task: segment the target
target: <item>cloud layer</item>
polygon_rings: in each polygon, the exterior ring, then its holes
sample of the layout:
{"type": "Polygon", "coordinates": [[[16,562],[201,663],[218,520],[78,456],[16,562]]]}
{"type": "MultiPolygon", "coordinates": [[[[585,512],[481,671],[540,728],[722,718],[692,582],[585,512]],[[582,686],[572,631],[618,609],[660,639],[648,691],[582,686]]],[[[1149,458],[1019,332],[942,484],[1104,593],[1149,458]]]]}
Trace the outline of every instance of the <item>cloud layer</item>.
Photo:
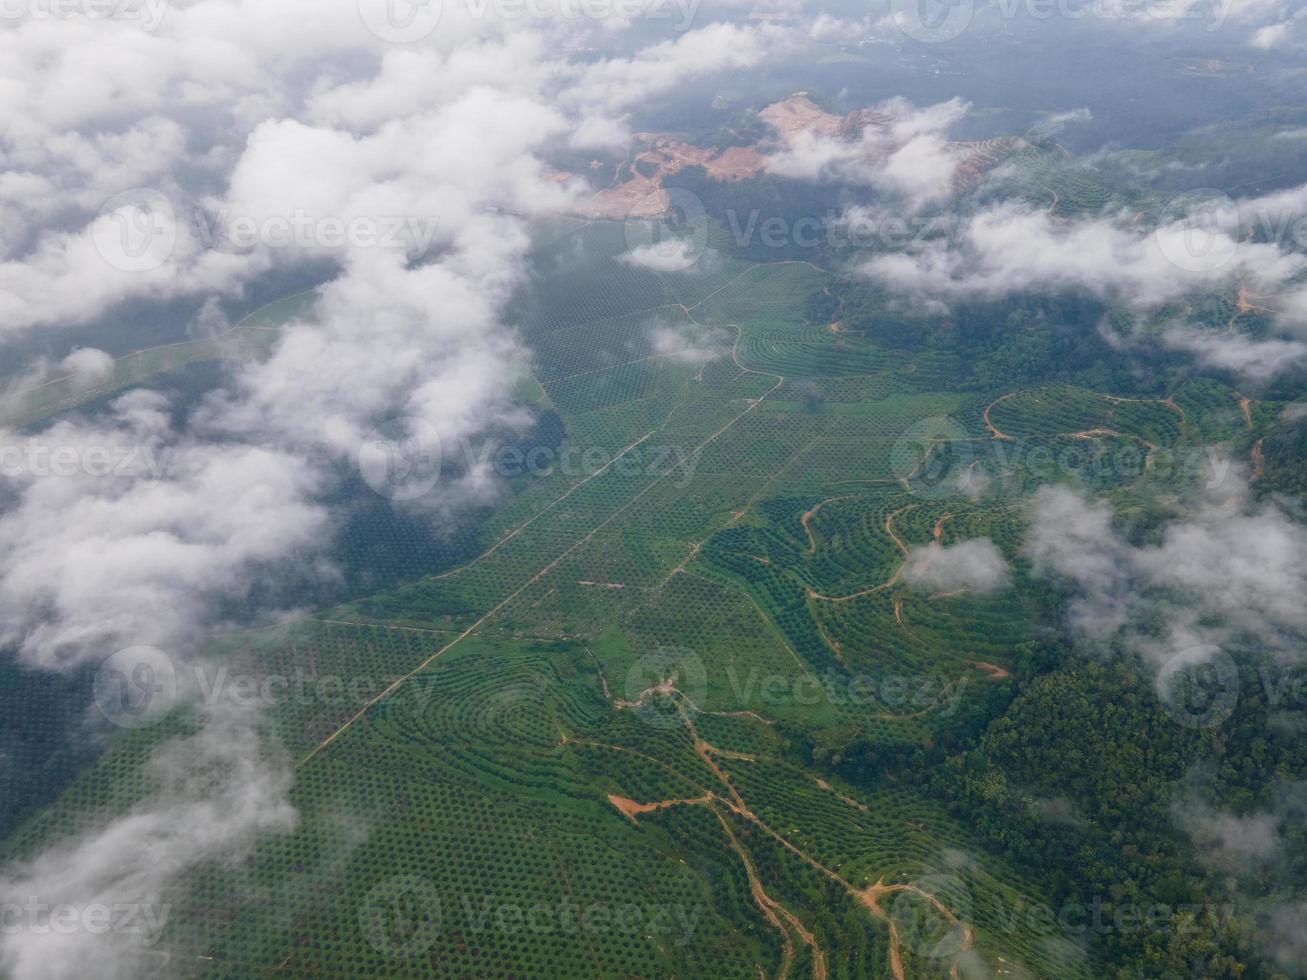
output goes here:
{"type": "MultiPolygon", "coordinates": [[[[127,302],[187,297],[238,304],[251,283],[295,269],[331,270],[313,311],[284,326],[267,357],[239,363],[222,386],[195,405],[131,390],[106,408],[65,418],[27,434],[5,433],[6,465],[0,475],[0,639],[30,663],[50,670],[101,661],[119,648],[148,643],[181,660],[197,656],[209,631],[258,586],[331,574],[331,492],[373,428],[392,419],[432,428],[446,443],[526,421],[512,401],[520,355],[504,304],[524,278],[531,220],[567,211],[582,187],[554,179],[543,158],[560,146],[622,143],[631,107],[690,79],[756,63],[783,38],[775,28],[710,23],[641,48],[620,17],[542,20],[498,17],[493,6],[445,4],[438,30],[390,45],[385,0],[322,4],[306,0],[194,0],[147,26],[129,19],[19,20],[0,32],[0,122],[7,131],[0,162],[0,344],[40,332],[54,339],[69,325],[109,319],[127,302]]],[[[172,880],[204,862],[238,856],[261,834],[291,827],[287,767],[261,736],[257,715],[207,713],[195,737],[162,745],[152,767],[157,789],[129,813],[90,828],[0,876],[5,901],[33,894],[46,903],[165,904],[172,880]]],[[[68,937],[30,928],[2,938],[0,968],[16,980],[38,977],[139,975],[139,947],[84,932],[68,937]]],[[[89,386],[114,369],[106,354],[84,349],[35,366],[19,389],[65,374],[89,386]]],[[[472,478],[435,490],[435,500],[494,490],[472,478]]]]}
{"type": "Polygon", "coordinates": [[[992,541],[986,538],[966,541],[946,546],[935,543],[913,549],[903,569],[903,577],[906,582],[918,588],[950,593],[964,590],[982,594],[996,592],[1010,585],[1010,573],[1008,565],[1002,554],[992,541]]]}

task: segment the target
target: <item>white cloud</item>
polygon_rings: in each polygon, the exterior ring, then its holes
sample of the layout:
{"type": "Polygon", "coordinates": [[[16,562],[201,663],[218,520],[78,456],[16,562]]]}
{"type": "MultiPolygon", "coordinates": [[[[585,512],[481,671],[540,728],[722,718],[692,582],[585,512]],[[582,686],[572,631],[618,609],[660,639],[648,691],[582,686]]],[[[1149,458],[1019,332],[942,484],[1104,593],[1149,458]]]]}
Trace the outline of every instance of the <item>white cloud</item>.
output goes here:
{"type": "Polygon", "coordinates": [[[575,82],[564,95],[564,104],[612,113],[625,111],[651,95],[665,91],[691,78],[724,70],[750,67],[759,63],[766,53],[785,42],[785,33],[766,26],[741,26],[725,23],[716,23],[683,33],[677,39],[652,45],[632,57],[602,59],[578,70],[575,82]]]}
{"type": "Polygon", "coordinates": [[[1254,32],[1249,42],[1251,46],[1265,50],[1280,46],[1289,39],[1291,25],[1287,22],[1270,25],[1261,28],[1254,32]]]}
{"type": "Polygon", "coordinates": [[[700,257],[700,251],[692,239],[686,238],[638,246],[620,256],[619,260],[627,264],[662,272],[684,272],[695,266],[700,257]]]}
{"type": "Polygon", "coordinates": [[[796,179],[832,180],[869,185],[901,198],[913,210],[952,193],[953,180],[963,156],[946,139],[947,130],[969,112],[969,104],[958,98],[918,109],[904,99],[893,99],[871,110],[885,122],[866,125],[856,138],[847,139],[806,128],[791,135],[782,148],[768,157],[767,166],[771,172],[796,179]]]}
{"type": "Polygon", "coordinates": [[[71,377],[76,387],[80,388],[92,386],[106,379],[113,370],[114,360],[107,352],[94,348],[80,347],[75,349],[59,362],[59,368],[71,377]]]}
{"type": "Polygon", "coordinates": [[[1300,9],[1293,13],[1288,13],[1288,7],[1278,7],[1278,16],[1283,16],[1283,19],[1265,25],[1255,30],[1249,40],[1250,46],[1264,50],[1269,50],[1287,46],[1301,40],[1300,35],[1301,25],[1307,22],[1307,11],[1300,9]]]}
{"type": "Polygon", "coordinates": [[[0,336],[42,325],[61,325],[89,320],[128,298],[164,299],[201,291],[229,291],[266,266],[260,257],[209,250],[182,214],[153,211],[150,230],[141,233],[131,225],[141,213],[133,202],[126,203],[99,215],[88,226],[73,232],[52,231],[39,236],[36,247],[21,258],[0,263],[0,336]]]}
{"type": "Polygon", "coordinates": [[[240,597],[251,587],[258,567],[301,551],[311,554],[321,549],[327,515],[310,501],[319,481],[309,463],[284,453],[240,444],[208,444],[173,432],[163,396],[138,390],[119,397],[109,415],[96,420],[68,419],[31,435],[4,434],[4,486],[15,502],[0,518],[0,639],[35,664],[51,668],[103,657],[124,645],[147,644],[174,650],[194,647],[194,631],[208,621],[214,599],[240,597]]]}
{"type": "Polygon", "coordinates": [[[1028,135],[1047,139],[1055,136],[1071,125],[1086,123],[1094,119],[1092,111],[1084,106],[1076,109],[1046,113],[1041,120],[1031,127],[1028,135]]]}
{"type": "Polygon", "coordinates": [[[719,327],[706,327],[690,322],[654,322],[650,330],[653,349],[655,354],[677,361],[697,364],[729,355],[732,347],[732,336],[729,331],[719,327]]]}
{"type": "MultiPolygon", "coordinates": [[[[1293,837],[1307,812],[1307,783],[1270,776],[1261,794],[1263,806],[1251,812],[1233,813],[1220,810],[1194,788],[1185,793],[1171,808],[1174,824],[1190,838],[1199,861],[1222,875],[1228,893],[1253,925],[1262,948],[1291,975],[1297,975],[1307,950],[1301,926],[1307,906],[1297,895],[1299,882],[1293,879],[1293,837]]],[[[1201,770],[1195,770],[1198,784],[1203,783],[1201,770]]]]}
{"type": "Polygon", "coordinates": [[[37,360],[26,372],[11,379],[0,393],[0,416],[10,416],[21,413],[34,391],[52,383],[65,381],[74,392],[82,392],[107,380],[114,369],[114,359],[107,352],[94,348],[80,347],[74,349],[60,361],[54,362],[44,358],[37,360]]]}
{"type": "Polygon", "coordinates": [[[982,594],[992,593],[1007,588],[1010,583],[1010,573],[1006,559],[990,539],[969,540],[946,546],[933,542],[923,547],[914,548],[903,567],[903,579],[911,585],[924,589],[951,592],[966,590],[982,594]]]}
{"type": "Polygon", "coordinates": [[[1225,282],[1239,272],[1259,286],[1278,287],[1307,267],[1307,259],[1271,244],[1236,241],[1230,232],[1219,228],[1203,229],[1200,245],[1194,246],[1193,231],[1183,220],[1169,223],[1147,234],[1104,218],[1060,224],[1044,211],[1031,211],[1014,204],[1002,204],[973,216],[964,226],[958,242],[931,243],[914,250],[877,256],[861,265],[862,273],[899,290],[923,296],[976,296],[995,298],[1019,291],[1077,289],[1145,308],[1171,301],[1192,290],[1225,282]]]}
{"type": "Polygon", "coordinates": [[[869,36],[874,31],[874,26],[870,18],[863,18],[859,20],[852,20],[834,17],[824,12],[819,12],[809,25],[807,34],[815,41],[844,44],[869,36]]]}
{"type": "Polygon", "coordinates": [[[1307,591],[1307,529],[1274,503],[1253,504],[1243,478],[1231,470],[1189,514],[1162,526],[1157,543],[1132,545],[1113,527],[1111,507],[1104,502],[1094,503],[1065,487],[1045,487],[1035,495],[1026,548],[1038,571],[1050,572],[1075,584],[1077,594],[1069,606],[1069,624],[1077,636],[1098,644],[1117,636],[1129,648],[1158,663],[1186,649],[1203,644],[1220,644],[1235,634],[1256,637],[1270,649],[1287,656],[1302,648],[1296,638],[1307,629],[1307,608],[1300,600],[1307,591]]]}
{"type": "Polygon", "coordinates": [[[1265,381],[1280,373],[1298,367],[1307,355],[1307,342],[1278,339],[1256,340],[1237,334],[1223,334],[1195,327],[1177,326],[1167,329],[1161,336],[1167,347],[1191,352],[1202,365],[1233,371],[1252,381],[1265,381]]]}
{"type": "Polygon", "coordinates": [[[1265,861],[1273,857],[1281,846],[1281,817],[1271,813],[1255,813],[1241,817],[1215,810],[1200,799],[1188,799],[1175,807],[1175,820],[1192,837],[1200,859],[1205,863],[1230,871],[1249,871],[1253,862],[1265,861]]]}
{"type": "Polygon", "coordinates": [[[155,791],[124,815],[86,829],[0,874],[0,902],[6,906],[6,936],[0,948],[0,967],[6,975],[24,980],[55,980],[92,976],[109,980],[125,980],[144,975],[161,953],[154,945],[167,937],[169,920],[180,916],[185,897],[170,889],[177,876],[211,861],[235,862],[248,852],[260,833],[289,831],[297,821],[294,809],[285,801],[291,778],[285,760],[260,736],[256,719],[229,707],[204,719],[198,734],[163,744],[144,768],[155,791]],[[90,928],[51,928],[50,917],[55,906],[70,907],[83,917],[105,908],[117,928],[104,930],[87,918],[90,928]]]}
{"type": "MultiPolygon", "coordinates": [[[[148,644],[192,658],[210,630],[257,585],[331,575],[328,488],[374,425],[399,415],[424,419],[450,446],[489,427],[523,424],[511,398],[520,358],[501,311],[524,275],[531,219],[567,210],[576,190],[551,178],[541,157],[564,140],[621,134],[628,109],[689,79],[757,63],[785,34],[777,29],[713,24],[620,56],[570,56],[563,41],[598,39],[622,26],[481,19],[446,3],[439,30],[410,47],[389,46],[366,29],[356,2],[323,5],[314,0],[198,0],[170,7],[155,33],[113,21],[19,21],[0,32],[0,220],[0,340],[107,317],[126,300],[237,298],[257,275],[327,263],[334,272],[311,316],[287,325],[265,358],[235,365],[221,388],[180,416],[159,395],[131,391],[94,416],[66,418],[28,436],[6,433],[5,510],[0,516],[0,637],[32,665],[53,669],[100,660],[121,646],[148,644]],[[309,239],[233,241],[232,221],[264,228],[302,216],[319,223],[398,219],[395,247],[309,239]],[[153,202],[143,240],[134,198],[102,214],[103,204],[137,187],[153,202]],[[66,475],[51,474],[49,455],[34,463],[32,444],[71,463],[66,475]]],[[[52,902],[161,901],[175,877],[205,861],[242,854],[259,833],[286,830],[293,821],[284,762],[264,752],[254,717],[209,716],[196,738],[162,748],[160,786],[131,813],[63,842],[3,873],[0,890],[52,902]],[[187,778],[199,768],[224,774],[210,781],[187,778]]],[[[69,975],[134,976],[133,952],[74,936],[0,936],[0,971],[19,980],[69,975]]],[[[106,355],[82,349],[33,369],[45,379],[63,370],[90,385],[108,369],[106,355]]],[[[438,485],[430,506],[496,489],[475,472],[457,485],[438,485]]]]}

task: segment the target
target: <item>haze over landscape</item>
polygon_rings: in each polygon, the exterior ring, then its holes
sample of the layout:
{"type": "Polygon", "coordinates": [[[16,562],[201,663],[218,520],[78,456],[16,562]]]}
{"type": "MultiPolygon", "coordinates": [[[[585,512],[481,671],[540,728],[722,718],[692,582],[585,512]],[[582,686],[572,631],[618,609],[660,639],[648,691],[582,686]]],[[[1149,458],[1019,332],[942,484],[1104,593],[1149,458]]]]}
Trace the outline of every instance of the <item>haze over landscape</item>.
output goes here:
{"type": "Polygon", "coordinates": [[[1307,12],[1291,0],[11,0],[0,11],[0,976],[17,980],[165,977],[1299,978],[1307,971],[1307,12]]]}

